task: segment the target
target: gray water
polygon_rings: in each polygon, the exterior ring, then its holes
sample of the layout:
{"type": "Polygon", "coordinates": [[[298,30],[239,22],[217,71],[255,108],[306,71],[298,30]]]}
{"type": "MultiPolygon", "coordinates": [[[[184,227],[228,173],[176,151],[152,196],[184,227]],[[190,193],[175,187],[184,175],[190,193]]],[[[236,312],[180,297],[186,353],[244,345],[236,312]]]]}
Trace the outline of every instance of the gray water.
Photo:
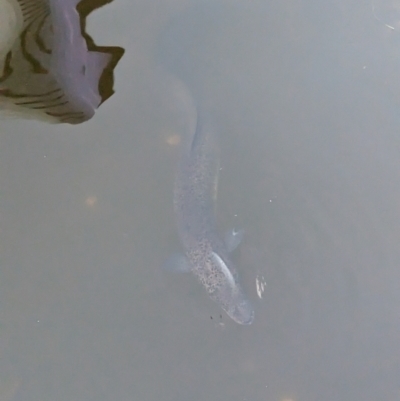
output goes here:
{"type": "Polygon", "coordinates": [[[115,95],[104,103],[89,122],[75,126],[16,120],[0,120],[0,401],[128,400],[153,401],[301,401],[394,400],[400,396],[400,133],[400,32],[375,19],[369,1],[286,1],[116,0],[92,15],[87,28],[98,44],[123,46],[127,51],[116,70],[115,95]],[[217,216],[222,231],[233,227],[246,229],[245,240],[234,255],[244,289],[255,306],[255,323],[245,328],[234,323],[212,302],[191,275],[172,275],[159,269],[169,254],[179,248],[172,206],[172,192],[177,152],[173,139],[179,130],[168,73],[177,76],[212,110],[218,123],[222,154],[217,216]],[[266,281],[265,291],[259,295],[255,284],[266,281]]]}

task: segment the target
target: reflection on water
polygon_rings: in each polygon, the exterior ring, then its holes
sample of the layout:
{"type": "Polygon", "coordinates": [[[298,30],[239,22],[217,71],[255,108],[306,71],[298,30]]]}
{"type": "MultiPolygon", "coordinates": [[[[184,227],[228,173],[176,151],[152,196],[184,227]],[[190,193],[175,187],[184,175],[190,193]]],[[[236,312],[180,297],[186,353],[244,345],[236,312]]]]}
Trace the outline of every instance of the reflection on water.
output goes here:
{"type": "Polygon", "coordinates": [[[377,20],[385,25],[390,29],[395,30],[400,30],[400,1],[386,0],[371,0],[372,4],[372,11],[374,16],[377,20]]]}
{"type": "Polygon", "coordinates": [[[11,2],[0,0],[0,110],[8,114],[48,121],[78,124],[91,118],[98,107],[113,94],[113,71],[125,51],[119,47],[97,46],[86,31],[86,18],[95,9],[111,1],[109,0],[59,1],[42,0],[28,1],[18,0],[11,2]]]}

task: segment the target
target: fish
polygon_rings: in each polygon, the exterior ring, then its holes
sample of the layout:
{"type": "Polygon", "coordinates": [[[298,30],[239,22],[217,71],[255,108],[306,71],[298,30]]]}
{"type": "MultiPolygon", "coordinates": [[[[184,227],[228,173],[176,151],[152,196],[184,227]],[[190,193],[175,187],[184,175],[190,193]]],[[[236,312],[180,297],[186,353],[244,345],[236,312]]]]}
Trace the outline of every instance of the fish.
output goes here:
{"type": "Polygon", "coordinates": [[[124,53],[124,49],[117,46],[97,46],[86,30],[86,20],[90,12],[113,0],[0,0],[0,27],[0,110],[2,114],[56,123],[79,124],[92,118],[96,109],[114,93],[114,70],[124,53]]]}
{"type": "Polygon", "coordinates": [[[192,272],[204,287],[212,300],[218,303],[228,316],[240,325],[250,325],[254,319],[254,310],[250,302],[245,295],[239,281],[238,273],[228,254],[240,244],[244,232],[232,230],[222,239],[217,230],[216,217],[216,198],[220,158],[217,134],[211,119],[205,118],[197,112],[195,124],[187,124],[188,128],[182,140],[178,165],[175,179],[173,200],[174,210],[179,236],[184,249],[184,253],[175,253],[164,264],[165,268],[172,271],[192,272]]]}

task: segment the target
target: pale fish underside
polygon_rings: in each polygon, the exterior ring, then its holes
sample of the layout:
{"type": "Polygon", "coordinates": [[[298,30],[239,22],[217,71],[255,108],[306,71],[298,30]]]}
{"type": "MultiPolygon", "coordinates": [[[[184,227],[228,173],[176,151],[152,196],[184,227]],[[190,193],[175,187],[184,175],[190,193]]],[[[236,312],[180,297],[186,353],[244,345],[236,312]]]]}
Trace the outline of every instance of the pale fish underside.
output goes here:
{"type": "Polygon", "coordinates": [[[91,118],[98,107],[114,93],[114,69],[125,51],[121,47],[98,47],[86,31],[86,18],[93,10],[111,2],[113,0],[0,0],[0,110],[2,114],[27,118],[32,118],[49,122],[78,124],[91,118]]]}

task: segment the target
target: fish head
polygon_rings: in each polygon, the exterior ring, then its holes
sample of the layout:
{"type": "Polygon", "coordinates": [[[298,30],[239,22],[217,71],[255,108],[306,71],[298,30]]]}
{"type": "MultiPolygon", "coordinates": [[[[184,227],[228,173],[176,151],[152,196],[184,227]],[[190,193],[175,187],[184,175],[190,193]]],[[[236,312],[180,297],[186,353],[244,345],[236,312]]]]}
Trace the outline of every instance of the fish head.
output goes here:
{"type": "Polygon", "coordinates": [[[229,303],[227,303],[225,307],[223,305],[223,308],[230,318],[231,318],[237,323],[243,325],[249,325],[253,323],[254,317],[254,310],[249,300],[248,300],[242,295],[231,299],[229,303]]]}
{"type": "Polygon", "coordinates": [[[229,269],[226,263],[218,254],[213,252],[213,258],[214,262],[218,267],[220,272],[222,273],[219,285],[215,287],[214,291],[212,294],[212,298],[221,305],[222,309],[227,313],[229,317],[233,319],[236,323],[244,325],[250,325],[254,319],[254,310],[252,305],[248,299],[245,296],[239,284],[229,269]]]}

